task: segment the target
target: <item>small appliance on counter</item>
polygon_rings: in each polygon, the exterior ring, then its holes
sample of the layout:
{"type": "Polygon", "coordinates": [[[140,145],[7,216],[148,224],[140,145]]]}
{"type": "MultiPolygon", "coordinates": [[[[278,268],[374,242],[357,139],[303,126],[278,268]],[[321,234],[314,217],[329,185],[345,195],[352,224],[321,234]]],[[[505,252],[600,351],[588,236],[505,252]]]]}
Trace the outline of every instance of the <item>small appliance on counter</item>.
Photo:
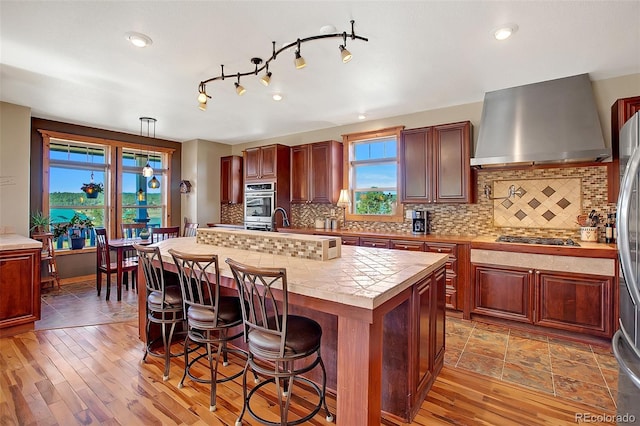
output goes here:
{"type": "Polygon", "coordinates": [[[428,225],[428,212],[421,210],[414,210],[412,216],[412,234],[426,234],[428,225]]]}

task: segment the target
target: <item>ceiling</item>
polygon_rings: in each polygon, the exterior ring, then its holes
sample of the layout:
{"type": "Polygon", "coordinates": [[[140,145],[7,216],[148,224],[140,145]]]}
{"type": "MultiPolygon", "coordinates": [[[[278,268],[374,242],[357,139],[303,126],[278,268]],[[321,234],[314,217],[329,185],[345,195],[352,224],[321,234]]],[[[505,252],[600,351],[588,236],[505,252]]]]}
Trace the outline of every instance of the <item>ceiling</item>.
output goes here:
{"type": "Polygon", "coordinates": [[[140,116],[156,117],[155,137],[178,141],[201,139],[233,144],[355,123],[362,112],[371,120],[483,100],[484,92],[584,73],[596,80],[640,72],[640,1],[288,1],[1,1],[0,6],[0,100],[32,108],[32,116],[136,134],[140,134],[140,116]],[[240,79],[247,92],[244,96],[235,95],[234,78],[210,83],[206,89],[212,97],[205,112],[198,109],[197,99],[199,82],[219,75],[222,63],[226,74],[253,70],[250,58],[271,56],[272,40],[280,47],[297,39],[320,34],[322,26],[335,25],[337,32],[350,31],[350,19],[355,19],[355,32],[370,41],[346,40],[354,59],[343,65],[337,48],[342,39],[326,39],[303,43],[301,52],[308,65],[299,71],[293,67],[294,51],[281,53],[269,66],[273,74],[270,87],[263,87],[255,75],[240,79]],[[500,42],[493,39],[492,30],[506,23],[515,23],[520,28],[510,39],[500,42]],[[147,34],[154,44],[142,49],[131,46],[124,35],[131,31],[147,34]],[[285,97],[278,103],[271,99],[276,91],[285,97]]]}

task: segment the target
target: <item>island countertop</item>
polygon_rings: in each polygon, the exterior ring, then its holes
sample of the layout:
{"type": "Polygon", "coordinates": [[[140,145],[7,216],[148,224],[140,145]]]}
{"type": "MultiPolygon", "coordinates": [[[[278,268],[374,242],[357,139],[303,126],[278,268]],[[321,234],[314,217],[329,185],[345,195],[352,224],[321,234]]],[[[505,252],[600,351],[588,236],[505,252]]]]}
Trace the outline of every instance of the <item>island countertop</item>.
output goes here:
{"type": "Polygon", "coordinates": [[[42,248],[42,242],[17,234],[0,234],[0,251],[17,250],[25,249],[42,248]]]}
{"type": "Polygon", "coordinates": [[[223,277],[234,278],[225,260],[231,258],[239,262],[259,267],[283,267],[287,269],[288,288],[289,292],[366,309],[374,309],[381,305],[446,263],[448,258],[446,254],[389,250],[352,246],[342,246],[342,257],[330,260],[320,261],[196,243],[196,237],[184,237],[165,240],[155,244],[159,247],[164,261],[172,263],[172,259],[167,250],[171,249],[196,254],[218,254],[220,271],[223,277]]]}

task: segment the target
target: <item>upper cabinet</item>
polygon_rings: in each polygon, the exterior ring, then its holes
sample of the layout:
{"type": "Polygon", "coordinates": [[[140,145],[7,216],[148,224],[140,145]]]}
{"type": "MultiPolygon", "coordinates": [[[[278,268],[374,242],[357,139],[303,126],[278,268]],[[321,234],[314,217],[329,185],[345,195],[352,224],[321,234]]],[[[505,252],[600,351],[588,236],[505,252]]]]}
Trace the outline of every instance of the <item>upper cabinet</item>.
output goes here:
{"type": "Polygon", "coordinates": [[[276,181],[280,179],[283,173],[289,174],[289,156],[290,148],[287,146],[277,144],[245,149],[244,154],[245,182],[266,181],[276,181]]]}
{"type": "Polygon", "coordinates": [[[619,133],[622,127],[628,119],[632,117],[636,112],[640,111],[640,96],[619,99],[611,106],[611,134],[612,162],[608,164],[608,201],[616,204],[618,196],[620,179],[619,150],[619,133]]]}
{"type": "Polygon", "coordinates": [[[239,204],[243,203],[243,158],[239,156],[226,156],[221,158],[220,198],[222,204],[239,204]]]}
{"type": "Polygon", "coordinates": [[[342,158],[343,154],[342,143],[335,141],[326,141],[310,144],[300,145],[291,147],[291,203],[318,203],[333,204],[337,203],[342,183],[342,158]]]}
{"type": "Polygon", "coordinates": [[[469,121],[456,123],[447,124],[415,129],[404,130],[401,137],[399,154],[401,166],[401,201],[417,203],[475,203],[475,191],[470,163],[471,125],[469,121]]]}

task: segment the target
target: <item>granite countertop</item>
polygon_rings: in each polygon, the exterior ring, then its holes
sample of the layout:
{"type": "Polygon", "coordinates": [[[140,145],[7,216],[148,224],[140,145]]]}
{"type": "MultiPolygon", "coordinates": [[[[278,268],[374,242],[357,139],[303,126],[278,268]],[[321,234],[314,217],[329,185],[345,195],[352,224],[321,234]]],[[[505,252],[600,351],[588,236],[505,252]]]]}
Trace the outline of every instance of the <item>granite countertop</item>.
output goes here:
{"type": "Polygon", "coordinates": [[[196,237],[169,239],[153,244],[159,247],[164,261],[173,263],[168,251],[170,249],[196,254],[217,254],[219,258],[220,272],[223,277],[234,278],[225,260],[231,258],[242,263],[263,267],[286,267],[289,292],[366,309],[373,309],[381,305],[432,272],[445,263],[448,258],[447,254],[385,250],[363,247],[343,246],[341,258],[323,261],[313,260],[196,243],[196,237]]]}
{"type": "Polygon", "coordinates": [[[0,234],[0,251],[40,248],[42,247],[42,243],[36,240],[16,234],[0,234]]]}

